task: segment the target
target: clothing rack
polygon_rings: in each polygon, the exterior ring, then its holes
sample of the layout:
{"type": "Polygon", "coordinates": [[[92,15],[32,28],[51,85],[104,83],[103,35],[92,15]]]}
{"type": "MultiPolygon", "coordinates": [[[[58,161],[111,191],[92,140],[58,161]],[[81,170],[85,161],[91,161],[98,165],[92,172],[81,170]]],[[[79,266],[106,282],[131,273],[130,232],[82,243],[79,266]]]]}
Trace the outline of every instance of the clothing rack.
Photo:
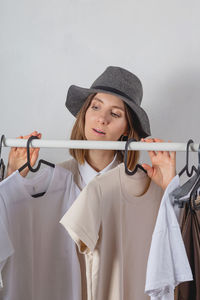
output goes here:
{"type": "MultiPolygon", "coordinates": [[[[126,142],[118,141],[96,141],[74,140],[43,140],[37,139],[39,140],[34,140],[30,143],[30,147],[37,148],[37,147],[42,148],[63,148],[84,149],[94,149],[117,150],[124,150],[126,142]]],[[[133,142],[131,142],[129,146],[129,150],[152,151],[186,151],[187,143],[174,143],[170,142],[158,143],[133,142]]],[[[4,147],[26,147],[27,143],[27,139],[14,139],[4,138],[2,145],[4,147]]],[[[199,144],[190,144],[189,151],[198,152],[199,144]]]]}

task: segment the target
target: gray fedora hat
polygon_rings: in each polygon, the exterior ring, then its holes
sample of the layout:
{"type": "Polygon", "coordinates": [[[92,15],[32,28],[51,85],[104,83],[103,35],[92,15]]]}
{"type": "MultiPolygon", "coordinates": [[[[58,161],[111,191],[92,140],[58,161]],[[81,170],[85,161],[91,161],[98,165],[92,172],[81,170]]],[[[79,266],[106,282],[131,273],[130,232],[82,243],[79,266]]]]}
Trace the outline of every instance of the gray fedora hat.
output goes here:
{"type": "Polygon", "coordinates": [[[84,88],[73,85],[69,88],[65,104],[67,108],[75,117],[80,110],[85,101],[90,94],[101,93],[107,93],[112,94],[117,96],[127,104],[130,109],[132,114],[133,124],[133,128],[136,130],[140,137],[146,137],[151,135],[149,119],[145,111],[141,108],[141,104],[143,93],[142,84],[138,77],[129,71],[125,69],[119,67],[113,66],[109,66],[93,83],[90,88],[84,88]]]}

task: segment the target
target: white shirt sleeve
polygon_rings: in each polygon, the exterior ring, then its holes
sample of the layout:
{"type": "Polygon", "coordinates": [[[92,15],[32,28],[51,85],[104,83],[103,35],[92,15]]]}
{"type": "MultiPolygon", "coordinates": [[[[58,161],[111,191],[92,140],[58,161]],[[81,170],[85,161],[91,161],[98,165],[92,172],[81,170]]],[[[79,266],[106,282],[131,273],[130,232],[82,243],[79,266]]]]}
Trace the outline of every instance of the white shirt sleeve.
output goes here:
{"type": "Polygon", "coordinates": [[[0,220],[0,288],[3,288],[3,282],[2,275],[2,271],[7,259],[11,256],[14,252],[13,246],[11,242],[7,231],[6,228],[1,219],[0,220]]]}
{"type": "Polygon", "coordinates": [[[187,257],[184,244],[182,238],[180,229],[173,205],[170,199],[170,193],[180,184],[178,174],[171,182],[165,191],[161,203],[153,234],[147,265],[146,278],[145,293],[151,296],[151,300],[174,300],[174,288],[181,282],[193,280],[191,269],[187,257]]]}

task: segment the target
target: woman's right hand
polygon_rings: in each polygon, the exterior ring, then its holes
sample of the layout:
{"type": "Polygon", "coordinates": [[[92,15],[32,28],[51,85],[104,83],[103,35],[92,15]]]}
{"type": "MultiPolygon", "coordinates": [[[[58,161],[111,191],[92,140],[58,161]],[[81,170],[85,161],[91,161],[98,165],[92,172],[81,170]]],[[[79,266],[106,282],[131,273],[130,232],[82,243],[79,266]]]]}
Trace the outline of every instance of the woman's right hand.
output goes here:
{"type": "MultiPolygon", "coordinates": [[[[7,173],[6,177],[10,175],[17,170],[27,162],[27,149],[25,148],[18,147],[14,147],[12,148],[11,148],[8,159],[7,173]]],[[[36,163],[39,153],[40,148],[30,148],[30,160],[31,166],[34,166],[35,162],[36,163]]],[[[36,131],[35,131],[30,134],[25,136],[21,136],[17,138],[22,139],[27,139],[31,136],[36,136],[40,139],[42,135],[36,131]]],[[[19,173],[24,177],[28,174],[29,170],[28,167],[19,173]]]]}

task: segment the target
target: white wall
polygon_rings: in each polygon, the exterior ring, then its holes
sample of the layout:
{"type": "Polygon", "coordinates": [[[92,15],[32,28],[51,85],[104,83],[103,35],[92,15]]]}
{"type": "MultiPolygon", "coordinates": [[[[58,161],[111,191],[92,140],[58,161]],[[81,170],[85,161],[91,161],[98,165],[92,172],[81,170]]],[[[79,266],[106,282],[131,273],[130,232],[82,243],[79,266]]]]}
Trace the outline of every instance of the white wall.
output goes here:
{"type": "MultiPolygon", "coordinates": [[[[74,118],[67,111],[64,104],[68,87],[72,84],[89,87],[95,78],[109,65],[117,65],[128,69],[140,77],[143,83],[144,90],[143,107],[151,118],[152,136],[179,142],[185,142],[192,137],[197,144],[200,140],[199,133],[200,57],[200,20],[199,16],[200,6],[200,1],[170,0],[166,1],[154,0],[48,0],[0,0],[0,7],[0,134],[4,133],[9,138],[27,134],[34,130],[42,132],[44,139],[68,139],[74,118]]],[[[67,156],[67,150],[43,149],[40,154],[43,158],[56,162],[64,161],[67,156]]],[[[184,165],[185,159],[185,153],[178,153],[178,168],[184,165]]],[[[9,149],[4,148],[3,152],[5,160],[9,149]]],[[[198,155],[193,152],[195,161],[198,155]]]]}

